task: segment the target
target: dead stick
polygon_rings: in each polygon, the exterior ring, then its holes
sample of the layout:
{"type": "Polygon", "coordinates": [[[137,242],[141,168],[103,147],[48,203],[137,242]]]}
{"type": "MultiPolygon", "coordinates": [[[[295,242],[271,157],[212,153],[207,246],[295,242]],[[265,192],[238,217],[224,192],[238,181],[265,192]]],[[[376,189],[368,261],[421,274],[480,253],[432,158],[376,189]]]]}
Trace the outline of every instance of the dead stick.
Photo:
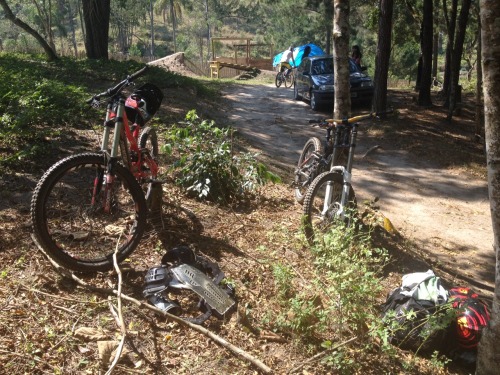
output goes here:
{"type": "MultiPolygon", "coordinates": [[[[116,293],[117,297],[118,307],[117,305],[118,323],[121,333],[121,340],[116,351],[115,356],[110,366],[105,375],[110,375],[113,371],[117,364],[121,356],[127,335],[127,331],[125,325],[122,312],[122,273],[117,261],[117,254],[119,247],[121,237],[122,233],[121,232],[116,244],[114,253],[113,254],[113,262],[114,268],[117,273],[118,279],[118,289],[116,293]]],[[[114,310],[110,301],[110,303],[112,313],[114,310]]]]}
{"type": "MultiPolygon", "coordinates": [[[[218,344],[224,347],[236,355],[251,363],[264,373],[268,374],[272,373],[272,370],[260,360],[254,357],[240,348],[232,344],[221,337],[201,326],[193,324],[176,316],[157,308],[154,306],[140,301],[132,297],[122,294],[121,297],[122,299],[133,303],[139,307],[149,309],[182,325],[188,326],[194,330],[199,332],[210,338],[218,344]]],[[[32,239],[39,249],[62,276],[73,280],[83,287],[92,291],[103,294],[111,294],[116,295],[118,291],[111,289],[99,288],[91,285],[80,279],[73,273],[62,267],[49,257],[40,245],[34,236],[32,235],[32,239]]]]}
{"type": "Polygon", "coordinates": [[[312,357],[302,363],[298,366],[288,371],[288,375],[299,370],[304,366],[309,363],[315,362],[316,361],[320,359],[320,358],[333,351],[340,347],[345,345],[357,339],[357,337],[353,337],[349,339],[330,348],[325,350],[322,352],[318,353],[312,357]]]}

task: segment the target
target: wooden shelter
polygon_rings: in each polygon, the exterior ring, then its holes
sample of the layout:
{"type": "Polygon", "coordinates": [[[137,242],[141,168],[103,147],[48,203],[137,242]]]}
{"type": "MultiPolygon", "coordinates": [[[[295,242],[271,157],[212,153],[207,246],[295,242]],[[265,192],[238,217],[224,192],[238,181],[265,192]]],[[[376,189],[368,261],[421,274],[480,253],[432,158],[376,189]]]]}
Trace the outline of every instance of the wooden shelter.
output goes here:
{"type": "Polygon", "coordinates": [[[221,69],[226,68],[238,71],[271,70],[272,66],[273,44],[253,43],[251,38],[240,38],[218,37],[213,37],[211,41],[212,58],[210,62],[210,70],[212,79],[221,77],[221,69]],[[264,48],[268,49],[268,54],[264,57],[255,57],[255,50],[264,48]],[[218,53],[218,45],[221,43],[225,44],[225,52],[226,56],[223,56],[218,53]],[[228,48],[232,52],[230,57],[227,52],[228,48]]]}

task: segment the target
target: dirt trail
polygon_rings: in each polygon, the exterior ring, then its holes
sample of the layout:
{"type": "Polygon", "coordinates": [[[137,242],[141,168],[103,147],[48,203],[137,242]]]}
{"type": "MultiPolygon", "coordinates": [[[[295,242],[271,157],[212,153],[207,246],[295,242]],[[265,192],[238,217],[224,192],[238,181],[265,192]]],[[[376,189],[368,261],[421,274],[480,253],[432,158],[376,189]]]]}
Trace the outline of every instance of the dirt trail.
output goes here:
{"type": "MultiPolygon", "coordinates": [[[[381,213],[386,216],[405,239],[414,244],[409,246],[423,254],[429,264],[437,266],[448,273],[448,278],[458,276],[458,280],[449,280],[450,282],[468,284],[486,296],[491,296],[494,283],[494,263],[493,238],[486,181],[463,176],[454,169],[448,170],[436,167],[429,156],[428,160],[413,156],[410,150],[400,149],[369,134],[360,127],[358,142],[353,172],[353,186],[359,202],[379,198],[377,204],[381,213]],[[380,146],[363,157],[365,153],[375,145],[380,146]]],[[[275,165],[282,169],[291,183],[294,168],[306,139],[313,135],[323,137],[322,131],[307,125],[307,119],[330,116],[328,112],[313,112],[307,103],[293,100],[291,89],[277,88],[272,85],[238,85],[226,88],[223,94],[229,108],[227,115],[232,125],[236,128],[275,165]]],[[[402,107],[399,114],[399,120],[404,122],[407,115],[402,107]]],[[[302,208],[297,203],[297,211],[302,208]]],[[[368,109],[359,109],[362,113],[368,109]]]]}

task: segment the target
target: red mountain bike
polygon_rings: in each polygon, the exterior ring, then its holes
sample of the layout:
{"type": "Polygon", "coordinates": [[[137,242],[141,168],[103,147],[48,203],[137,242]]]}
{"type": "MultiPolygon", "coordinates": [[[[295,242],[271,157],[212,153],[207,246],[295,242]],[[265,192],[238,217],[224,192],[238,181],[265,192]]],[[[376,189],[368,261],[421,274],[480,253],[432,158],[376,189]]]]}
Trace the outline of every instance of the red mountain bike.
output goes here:
{"type": "Polygon", "coordinates": [[[134,80],[145,72],[145,67],[108,90],[92,97],[86,102],[95,107],[99,106],[103,97],[107,103],[106,116],[103,127],[101,148],[100,152],[78,154],[62,159],[45,172],[34,190],[31,205],[31,215],[34,234],[37,242],[53,260],[64,267],[77,271],[89,272],[110,270],[113,266],[113,254],[117,248],[117,261],[123,261],[136,248],[145,230],[152,187],[157,180],[158,166],[156,159],[158,155],[158,142],[154,128],[144,126],[160,107],[163,97],[161,90],[153,84],[147,83],[137,89],[127,97],[122,93],[124,89],[133,84],[134,80]]]}

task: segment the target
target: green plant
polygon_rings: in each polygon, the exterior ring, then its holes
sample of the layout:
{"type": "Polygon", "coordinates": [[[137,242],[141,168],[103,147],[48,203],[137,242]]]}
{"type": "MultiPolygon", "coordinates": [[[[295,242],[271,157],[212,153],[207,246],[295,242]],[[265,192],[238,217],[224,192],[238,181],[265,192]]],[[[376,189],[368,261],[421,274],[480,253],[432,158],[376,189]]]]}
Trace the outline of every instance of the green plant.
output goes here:
{"type": "MultiPolygon", "coordinates": [[[[0,175],[10,169],[31,168],[36,161],[40,167],[48,167],[54,160],[47,160],[57,155],[59,145],[68,142],[74,143],[75,137],[72,129],[84,127],[90,129],[96,124],[102,125],[103,108],[96,110],[88,107],[85,100],[105,87],[142,68],[145,64],[133,61],[76,60],[68,58],[62,58],[49,64],[43,58],[25,55],[0,52],[1,65],[0,70],[0,132],[0,175]]],[[[153,81],[163,89],[181,86],[205,98],[212,98],[217,95],[218,83],[211,83],[186,77],[151,66],[145,76],[139,79],[153,81]]]]}
{"type": "Polygon", "coordinates": [[[315,275],[302,290],[286,288],[292,283],[289,269],[280,265],[275,266],[273,272],[284,312],[276,316],[276,324],[280,328],[297,335],[302,343],[307,343],[320,341],[323,347],[332,351],[323,357],[323,363],[333,368],[335,373],[351,373],[359,368],[359,363],[353,360],[349,346],[334,347],[334,343],[338,343],[354,338],[369,350],[373,345],[369,335],[374,336],[373,330],[387,334],[379,324],[379,315],[377,309],[377,299],[381,292],[381,271],[388,260],[387,250],[372,247],[371,241],[371,229],[356,223],[348,227],[341,224],[334,227],[311,249],[314,256],[313,266],[315,275]]]}
{"type": "Polygon", "coordinates": [[[432,354],[430,362],[436,371],[442,371],[444,368],[451,360],[445,356],[441,355],[438,351],[434,351],[432,354]]]}
{"type": "Polygon", "coordinates": [[[228,202],[234,199],[242,198],[247,192],[252,191],[258,186],[270,181],[276,182],[280,179],[273,174],[261,163],[257,161],[256,155],[241,153],[237,154],[233,151],[232,128],[218,128],[213,121],[201,120],[193,109],[187,113],[185,122],[173,126],[166,134],[166,143],[162,150],[166,153],[177,157],[173,165],[172,170],[176,178],[176,183],[184,188],[188,194],[192,194],[200,199],[206,199],[221,202],[228,202]]]}
{"type": "Polygon", "coordinates": [[[278,263],[273,265],[273,274],[278,297],[285,301],[290,296],[292,289],[292,281],[295,275],[292,269],[288,266],[278,263]]]}

